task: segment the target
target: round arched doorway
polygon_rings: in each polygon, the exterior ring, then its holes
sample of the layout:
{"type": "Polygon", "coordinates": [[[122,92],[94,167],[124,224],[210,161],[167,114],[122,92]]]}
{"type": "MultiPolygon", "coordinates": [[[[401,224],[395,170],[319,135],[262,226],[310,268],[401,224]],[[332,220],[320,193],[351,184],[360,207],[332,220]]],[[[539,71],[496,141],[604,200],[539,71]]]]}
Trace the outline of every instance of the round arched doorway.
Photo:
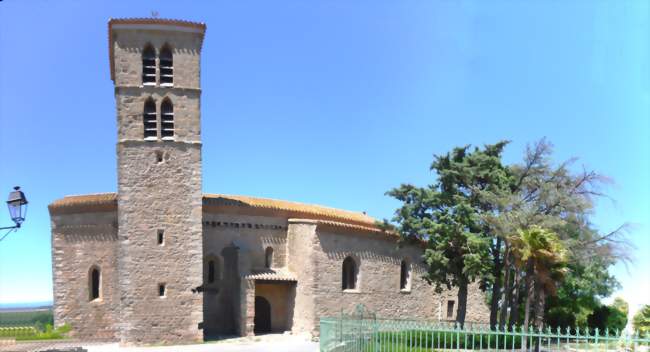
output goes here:
{"type": "Polygon", "coordinates": [[[269,302],[266,298],[259,296],[255,296],[255,306],[254,329],[254,333],[258,334],[271,333],[271,306],[269,302]]]}

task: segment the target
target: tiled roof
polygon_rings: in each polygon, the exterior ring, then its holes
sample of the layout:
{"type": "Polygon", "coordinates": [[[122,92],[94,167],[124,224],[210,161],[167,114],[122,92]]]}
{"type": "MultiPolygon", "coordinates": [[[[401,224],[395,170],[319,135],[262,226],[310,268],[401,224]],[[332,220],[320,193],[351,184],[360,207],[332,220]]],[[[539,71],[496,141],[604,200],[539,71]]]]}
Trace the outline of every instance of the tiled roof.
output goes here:
{"type": "Polygon", "coordinates": [[[113,211],[117,209],[117,197],[116,193],[98,193],[96,194],[78,195],[66,196],[51,203],[48,207],[51,214],[59,214],[83,212],[92,212],[113,211]]]}
{"type": "Polygon", "coordinates": [[[237,195],[205,194],[203,198],[204,200],[204,210],[209,211],[214,211],[227,210],[224,208],[230,208],[245,214],[253,213],[253,215],[277,214],[291,218],[301,218],[319,220],[326,220],[349,223],[362,226],[372,227],[376,227],[376,220],[373,218],[361,212],[355,212],[315,205],[272,199],[237,195]]]}
{"type": "Polygon", "coordinates": [[[278,281],[285,281],[296,282],[297,280],[296,276],[287,270],[285,269],[267,269],[265,270],[254,271],[250,274],[244,275],[244,279],[253,280],[278,281]]]}
{"type": "MultiPolygon", "coordinates": [[[[343,229],[358,232],[367,232],[384,233],[388,235],[394,235],[379,228],[375,219],[361,212],[354,212],[316,205],[264,198],[236,195],[207,194],[203,195],[203,209],[207,212],[220,212],[236,214],[268,216],[316,220],[319,225],[330,228],[343,229]]],[[[114,211],[117,209],[117,193],[100,193],[96,194],[66,196],[51,203],[48,208],[51,214],[82,213],[89,212],[114,211]]]]}
{"type": "Polygon", "coordinates": [[[108,39],[109,51],[110,73],[111,80],[114,80],[114,61],[113,54],[112,31],[114,25],[150,25],[183,27],[191,29],[195,29],[202,34],[206,31],[206,27],[205,23],[196,22],[172,19],[154,18],[120,18],[118,19],[110,19],[108,23],[108,39]]]}

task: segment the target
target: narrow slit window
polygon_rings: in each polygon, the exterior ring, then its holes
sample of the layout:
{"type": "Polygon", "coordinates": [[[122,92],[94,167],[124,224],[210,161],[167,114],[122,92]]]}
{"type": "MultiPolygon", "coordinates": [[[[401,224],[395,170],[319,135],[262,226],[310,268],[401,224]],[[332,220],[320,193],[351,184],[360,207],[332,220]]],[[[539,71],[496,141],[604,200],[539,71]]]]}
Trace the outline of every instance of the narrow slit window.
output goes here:
{"type": "Polygon", "coordinates": [[[447,303],[447,318],[449,319],[453,319],[453,314],[455,301],[453,300],[449,300],[447,303]]]}
{"type": "Polygon", "coordinates": [[[160,56],[160,81],[161,85],[173,85],[173,57],[171,49],[166,45],[161,49],[160,56]]]}
{"type": "Polygon", "coordinates": [[[343,262],[342,275],[342,290],[354,290],[357,285],[357,267],[356,263],[352,257],[346,257],[343,262]]]}
{"type": "Polygon", "coordinates": [[[162,138],[166,138],[168,139],[174,137],[174,119],[173,106],[169,98],[166,98],[161,105],[161,134],[162,138]]]}
{"type": "Polygon", "coordinates": [[[151,46],[147,45],[143,51],[142,58],[142,80],[144,85],[154,85],[156,81],[156,72],[155,51],[151,46]]]}
{"type": "Polygon", "coordinates": [[[271,247],[267,247],[265,251],[265,267],[267,268],[271,268],[273,264],[273,248],[271,247]]]}
{"type": "Polygon", "coordinates": [[[100,298],[100,291],[101,277],[100,270],[94,266],[91,270],[89,280],[89,300],[92,301],[100,298]]]}
{"type": "Polygon", "coordinates": [[[166,295],[166,285],[161,283],[161,284],[158,285],[158,293],[159,297],[165,297],[166,295]]]}
{"type": "Polygon", "coordinates": [[[406,260],[402,260],[401,262],[400,269],[400,289],[403,290],[408,290],[410,289],[409,284],[410,278],[410,274],[408,262],[406,260]]]}
{"type": "Polygon", "coordinates": [[[158,245],[163,245],[164,243],[164,231],[162,230],[158,230],[157,235],[157,241],[158,245]]]}
{"type": "Polygon", "coordinates": [[[209,260],[208,263],[208,283],[211,284],[215,282],[215,261],[213,260],[209,260]]]}
{"type": "Polygon", "coordinates": [[[145,101],[143,116],[144,132],[144,139],[157,139],[157,122],[156,105],[153,99],[150,98],[145,101]]]}

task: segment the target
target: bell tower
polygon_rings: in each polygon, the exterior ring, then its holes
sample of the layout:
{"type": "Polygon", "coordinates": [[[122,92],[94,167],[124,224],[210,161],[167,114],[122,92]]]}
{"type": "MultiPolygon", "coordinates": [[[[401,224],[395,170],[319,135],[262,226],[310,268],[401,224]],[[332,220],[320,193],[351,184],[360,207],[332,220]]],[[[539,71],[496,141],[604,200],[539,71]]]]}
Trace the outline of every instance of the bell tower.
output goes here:
{"type": "Polygon", "coordinates": [[[206,26],[201,23],[152,18],[148,19],[110,19],[109,24],[109,45],[111,78],[114,82],[117,113],[118,225],[118,290],[120,294],[120,320],[117,324],[122,344],[136,344],[152,342],[178,342],[202,340],[203,334],[199,326],[202,320],[202,294],[194,290],[202,284],[202,179],[200,123],[200,54],[206,26]]]}

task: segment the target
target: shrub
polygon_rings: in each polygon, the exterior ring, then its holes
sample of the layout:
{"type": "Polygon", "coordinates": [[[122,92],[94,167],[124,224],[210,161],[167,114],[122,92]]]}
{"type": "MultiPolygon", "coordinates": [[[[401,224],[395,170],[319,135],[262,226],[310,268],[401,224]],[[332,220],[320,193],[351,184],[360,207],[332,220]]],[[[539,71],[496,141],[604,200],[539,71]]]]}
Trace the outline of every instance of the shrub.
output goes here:
{"type": "Polygon", "coordinates": [[[627,316],[628,310],[627,303],[617,298],[617,302],[609,306],[604,305],[597,308],[588,316],[587,321],[590,328],[594,329],[598,328],[601,334],[605,334],[608,329],[610,333],[616,331],[622,331],[625,327],[627,323],[627,316]]]}

